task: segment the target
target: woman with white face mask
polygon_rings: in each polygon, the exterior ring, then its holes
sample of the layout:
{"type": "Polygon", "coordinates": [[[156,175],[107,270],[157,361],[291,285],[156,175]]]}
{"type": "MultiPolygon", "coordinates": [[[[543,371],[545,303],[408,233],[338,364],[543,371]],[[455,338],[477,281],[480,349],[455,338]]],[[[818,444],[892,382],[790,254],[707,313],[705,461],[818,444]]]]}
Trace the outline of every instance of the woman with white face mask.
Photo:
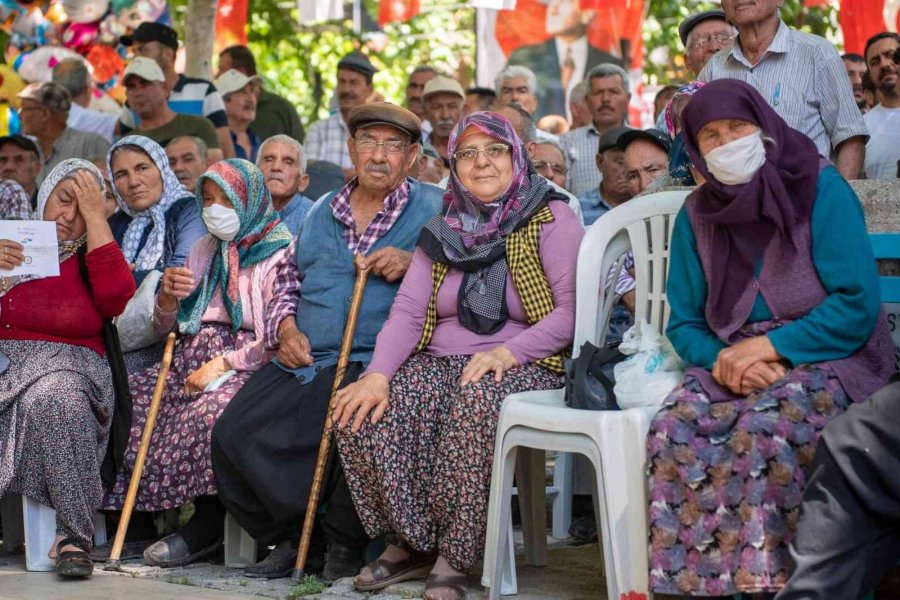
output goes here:
{"type": "MultiPolygon", "coordinates": [[[[180,334],[134,509],[152,511],[177,507],[193,500],[196,510],[194,517],[177,532],[149,546],[143,553],[146,564],[165,567],[186,565],[213,553],[221,543],[225,509],[219,502],[210,459],[210,436],[214,423],[234,395],[255,370],[269,362],[275,353],[264,342],[264,317],[273,294],[277,265],[292,238],[274,209],[261,172],[249,161],[233,159],[214,164],[197,182],[197,200],[210,233],[199,240],[191,250],[184,267],[167,267],[157,295],[154,322],[161,333],[177,330],[180,334]]],[[[129,378],[134,406],[129,446],[125,454],[125,465],[104,500],[104,508],[121,509],[159,369],[157,364],[129,378]]]]}
{"type": "Polygon", "coordinates": [[[892,346],[880,300],[877,273],[859,200],[832,164],[819,156],[811,140],[785,123],[754,88],[740,80],[715,80],[696,92],[683,112],[684,142],[691,161],[706,181],[688,197],[674,225],[667,293],[672,312],[666,333],[680,356],[692,367],[652,422],[647,442],[649,471],[650,587],[657,597],[753,595],[769,598],[782,587],[792,566],[788,546],[798,516],[802,491],[820,432],[830,420],[884,385],[892,369],[892,346]]]}

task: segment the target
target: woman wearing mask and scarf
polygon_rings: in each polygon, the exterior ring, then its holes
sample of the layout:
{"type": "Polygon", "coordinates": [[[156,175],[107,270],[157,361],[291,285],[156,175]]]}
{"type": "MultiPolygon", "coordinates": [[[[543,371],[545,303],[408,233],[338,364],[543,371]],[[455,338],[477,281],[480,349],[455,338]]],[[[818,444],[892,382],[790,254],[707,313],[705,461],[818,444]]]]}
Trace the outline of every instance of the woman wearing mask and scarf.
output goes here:
{"type": "MultiPolygon", "coordinates": [[[[213,553],[221,543],[225,509],[219,502],[210,460],[210,436],[217,417],[251,374],[270,360],[275,353],[263,345],[264,316],[271,300],[277,264],[292,238],[274,210],[262,174],[254,164],[233,158],[213,165],[197,182],[197,201],[209,234],[196,243],[183,267],[167,267],[156,301],[154,321],[161,334],[176,329],[183,336],[177,346],[134,508],[139,511],[170,510],[193,500],[196,510],[192,519],[177,532],[153,544],[143,553],[146,564],[164,567],[183,566],[213,553]]],[[[122,507],[159,369],[158,364],[130,378],[134,405],[130,444],[125,456],[126,466],[103,501],[106,508],[117,509],[122,507]]]]}
{"type": "Polygon", "coordinates": [[[464,117],[450,138],[451,173],[444,214],[435,216],[424,229],[388,319],[378,336],[373,361],[358,381],[340,391],[334,415],[338,445],[355,506],[370,537],[394,531],[401,540],[357,576],[356,588],[369,591],[383,588],[394,582],[429,575],[425,595],[429,600],[465,598],[466,575],[483,551],[488,493],[499,407],[509,393],[562,387],[562,357],[571,344],[574,326],[576,256],[584,230],[565,202],[534,169],[507,119],[493,113],[477,112],[464,117]]]}
{"type": "MultiPolygon", "coordinates": [[[[56,509],[57,535],[49,554],[57,557],[57,572],[64,576],[89,576],[93,566],[88,556],[94,531],[92,514],[100,507],[102,493],[100,466],[106,452],[114,401],[114,385],[105,353],[102,322],[120,314],[135,291],[134,279],[106,221],[102,175],[90,162],[72,158],[57,165],[42,184],[38,197],[37,214],[47,221],[55,221],[59,243],[60,275],[55,277],[13,276],[0,278],[0,350],[4,364],[0,378],[0,498],[7,492],[16,492],[56,509]]],[[[12,240],[0,240],[0,274],[22,264],[24,247],[12,240]]]]}
{"type": "Polygon", "coordinates": [[[118,325],[128,371],[135,373],[161,360],[161,344],[156,344],[147,318],[160,275],[166,268],[183,266],[189,251],[206,230],[192,192],[184,188],[170,168],[167,156],[159,144],[142,135],[125,136],[111,147],[107,155],[107,170],[111,179],[120,210],[110,218],[110,227],[128,262],[133,265],[133,272],[139,291],[118,325]],[[155,275],[142,287],[144,280],[155,270],[155,275]]]}
{"type": "Polygon", "coordinates": [[[692,162],[707,181],[689,196],[674,225],[667,293],[672,312],[666,333],[680,356],[693,366],[653,421],[648,438],[651,590],[660,595],[727,596],[739,593],[769,597],[785,583],[791,564],[788,547],[797,518],[806,473],[822,428],[854,402],[862,400],[885,384],[892,367],[892,346],[881,307],[876,269],[859,200],[834,166],[818,156],[813,142],[786,124],[751,85],[735,80],[716,80],[697,91],[683,113],[685,145],[692,162]]]}

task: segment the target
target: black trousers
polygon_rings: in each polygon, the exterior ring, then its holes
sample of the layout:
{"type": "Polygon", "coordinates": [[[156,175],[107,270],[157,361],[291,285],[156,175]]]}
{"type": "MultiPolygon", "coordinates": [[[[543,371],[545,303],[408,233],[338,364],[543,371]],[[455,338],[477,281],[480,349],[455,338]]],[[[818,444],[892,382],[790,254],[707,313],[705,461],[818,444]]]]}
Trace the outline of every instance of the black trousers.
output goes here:
{"type": "Polygon", "coordinates": [[[791,548],[797,566],[786,586],[777,596],[777,600],[858,600],[864,598],[900,560],[900,412],[900,383],[892,383],[864,402],[854,406],[826,427],[818,447],[810,478],[804,491],[802,512],[791,548]]]}
{"type": "MultiPolygon", "coordinates": [[[[310,383],[303,384],[293,375],[270,363],[254,374],[228,405],[215,425],[212,436],[212,462],[221,501],[240,525],[259,542],[267,545],[299,540],[313,476],[336,367],[323,368],[310,383]]],[[[325,510],[319,521],[329,540],[346,546],[364,547],[369,539],[356,513],[336,450],[333,444],[320,504],[325,510]]],[[[354,382],[362,371],[361,364],[353,363],[348,369],[342,385],[354,382]]]]}

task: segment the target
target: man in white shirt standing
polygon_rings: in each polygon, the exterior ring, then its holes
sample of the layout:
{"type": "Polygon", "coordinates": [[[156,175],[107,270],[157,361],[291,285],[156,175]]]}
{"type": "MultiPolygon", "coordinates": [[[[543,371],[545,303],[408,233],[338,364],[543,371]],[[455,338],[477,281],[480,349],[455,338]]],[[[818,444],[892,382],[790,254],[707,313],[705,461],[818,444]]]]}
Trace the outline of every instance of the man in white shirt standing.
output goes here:
{"type": "Polygon", "coordinates": [[[865,50],[865,58],[870,78],[881,94],[882,102],[867,112],[863,117],[870,136],[866,146],[864,169],[868,179],[890,179],[898,177],[898,162],[900,158],[900,93],[898,93],[898,65],[895,59],[895,54],[900,46],[900,35],[892,32],[883,32],[871,37],[867,42],[865,50]]]}
{"type": "Polygon", "coordinates": [[[92,93],[90,73],[83,59],[74,57],[62,60],[52,69],[52,81],[61,85],[68,90],[72,100],[67,123],[70,128],[77,130],[95,133],[112,143],[118,119],[116,115],[105,113],[87,108],[90,103],[92,93]]]}

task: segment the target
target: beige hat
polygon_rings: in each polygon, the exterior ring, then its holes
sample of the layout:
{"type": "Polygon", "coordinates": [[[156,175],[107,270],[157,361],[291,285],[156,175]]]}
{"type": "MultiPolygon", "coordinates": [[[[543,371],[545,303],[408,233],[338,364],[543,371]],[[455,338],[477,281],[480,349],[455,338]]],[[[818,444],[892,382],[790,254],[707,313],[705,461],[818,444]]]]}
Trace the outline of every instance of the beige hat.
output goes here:
{"type": "Polygon", "coordinates": [[[465,100],[465,92],[459,82],[453,79],[443,76],[437,75],[425,84],[423,95],[423,100],[426,100],[431,95],[439,93],[448,93],[458,95],[461,99],[465,100]]]}
{"type": "Polygon", "coordinates": [[[252,82],[261,80],[260,76],[248,76],[241,72],[235,69],[230,69],[224,73],[214,81],[215,88],[224,96],[240,90],[252,82]]]}
{"type": "Polygon", "coordinates": [[[137,76],[147,81],[165,82],[166,78],[161,68],[154,59],[143,57],[136,57],[126,66],[122,79],[123,84],[132,75],[137,76]]]}

